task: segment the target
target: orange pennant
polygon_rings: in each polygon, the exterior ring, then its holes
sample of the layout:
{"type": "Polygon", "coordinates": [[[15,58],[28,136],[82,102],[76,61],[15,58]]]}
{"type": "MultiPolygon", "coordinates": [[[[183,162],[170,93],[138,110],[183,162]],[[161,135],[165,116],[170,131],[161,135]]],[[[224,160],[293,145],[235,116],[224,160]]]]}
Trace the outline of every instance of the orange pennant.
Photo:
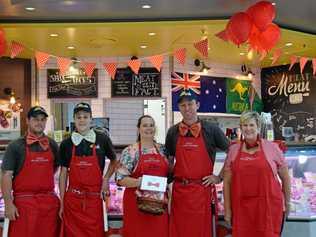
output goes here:
{"type": "Polygon", "coordinates": [[[290,58],[290,65],[289,70],[291,70],[291,69],[297,61],[297,59],[298,57],[294,55],[293,54],[290,58]]]}
{"type": "Polygon", "coordinates": [[[35,53],[36,63],[37,61],[37,66],[40,70],[41,69],[44,67],[48,60],[50,56],[49,54],[43,52],[37,51],[35,53]]]}
{"type": "Polygon", "coordinates": [[[128,63],[128,65],[132,70],[135,74],[138,74],[139,69],[141,65],[141,61],[138,59],[133,59],[135,60],[130,60],[128,63]]]}
{"type": "Polygon", "coordinates": [[[186,48],[183,48],[175,50],[173,54],[174,56],[181,65],[184,65],[186,60],[186,48]]]}
{"type": "Polygon", "coordinates": [[[12,41],[11,44],[11,58],[15,58],[18,55],[24,50],[24,46],[21,44],[15,41],[12,41]]]}
{"type": "Polygon", "coordinates": [[[205,57],[208,57],[208,40],[207,38],[198,42],[194,43],[194,47],[205,57]]]}
{"type": "Polygon", "coordinates": [[[161,70],[161,68],[163,60],[163,55],[157,55],[149,57],[149,60],[154,67],[159,71],[161,70]]]}
{"type": "Polygon", "coordinates": [[[58,67],[60,70],[60,75],[63,76],[64,76],[69,67],[72,62],[71,60],[67,58],[57,57],[57,63],[58,67]]]}
{"type": "Polygon", "coordinates": [[[312,59],[313,71],[313,75],[315,75],[316,73],[316,58],[314,58],[312,59]]]}
{"type": "Polygon", "coordinates": [[[117,68],[117,63],[104,63],[103,65],[108,74],[109,74],[114,81],[115,77],[115,76],[117,68]]]}
{"type": "Polygon", "coordinates": [[[301,57],[300,60],[300,69],[302,75],[305,66],[308,60],[309,59],[305,57],[301,57]]]}
{"type": "Polygon", "coordinates": [[[282,53],[282,50],[280,49],[276,49],[274,52],[273,56],[273,60],[271,65],[274,65],[280,57],[282,53]]]}
{"type": "Polygon", "coordinates": [[[82,61],[81,65],[84,69],[87,76],[90,77],[91,77],[92,73],[93,74],[96,64],[97,63],[83,62],[82,61]]]}

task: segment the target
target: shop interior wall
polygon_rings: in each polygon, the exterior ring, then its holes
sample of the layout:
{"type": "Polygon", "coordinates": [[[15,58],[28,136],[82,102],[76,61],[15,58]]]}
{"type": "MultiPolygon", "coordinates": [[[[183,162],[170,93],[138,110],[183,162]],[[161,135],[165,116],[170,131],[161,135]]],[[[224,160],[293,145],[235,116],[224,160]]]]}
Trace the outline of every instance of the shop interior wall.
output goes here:
{"type": "MultiPolygon", "coordinates": [[[[136,123],[143,107],[143,99],[151,99],[149,98],[111,98],[111,80],[109,76],[105,71],[102,65],[105,62],[110,62],[112,61],[125,62],[131,59],[129,57],[101,58],[103,57],[95,58],[77,58],[86,61],[97,62],[98,74],[98,98],[92,99],[88,99],[92,107],[94,117],[110,117],[110,132],[115,144],[128,144],[134,142],[137,132],[136,123]]],[[[173,113],[171,109],[172,108],[171,99],[171,82],[170,77],[171,71],[197,73],[200,68],[194,67],[194,58],[187,58],[187,63],[183,66],[174,63],[172,57],[165,57],[162,68],[162,97],[166,99],[166,129],[179,120],[179,113],[173,113]]],[[[47,99],[47,69],[52,68],[57,68],[56,59],[51,58],[43,69],[38,72],[39,79],[38,84],[38,99],[41,105],[44,106],[51,115],[48,121],[47,127],[47,131],[51,131],[54,130],[54,120],[53,107],[54,99],[47,99]]],[[[211,66],[211,70],[206,75],[218,77],[235,77],[241,74],[240,65],[234,65],[218,64],[206,61],[207,65],[211,66]]],[[[259,69],[253,68],[251,69],[255,71],[256,77],[260,76],[259,69]]],[[[153,66],[149,63],[144,62],[141,67],[151,67],[153,66]]],[[[62,99],[63,103],[69,101],[73,102],[74,100],[70,99],[62,99]]],[[[120,63],[118,67],[126,67],[126,63],[120,63]]],[[[213,114],[206,114],[206,116],[214,116],[213,114]]],[[[221,115],[214,115],[217,117],[221,117],[221,115]]],[[[61,101],[60,99],[54,101],[61,101]]],[[[75,100],[77,102],[81,100],[75,100]]]]}
{"type": "Polygon", "coordinates": [[[23,112],[21,114],[21,134],[24,134],[26,130],[26,114],[31,105],[31,59],[21,59],[17,58],[13,59],[7,58],[0,58],[0,98],[3,99],[8,100],[9,96],[4,94],[4,88],[10,88],[14,91],[17,101],[21,103],[23,108],[23,112]]]}

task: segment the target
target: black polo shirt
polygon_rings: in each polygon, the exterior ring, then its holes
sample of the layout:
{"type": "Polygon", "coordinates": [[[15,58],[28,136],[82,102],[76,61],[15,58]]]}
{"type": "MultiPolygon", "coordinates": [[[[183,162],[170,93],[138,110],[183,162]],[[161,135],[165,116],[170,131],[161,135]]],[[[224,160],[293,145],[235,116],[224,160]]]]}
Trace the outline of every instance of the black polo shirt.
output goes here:
{"type": "MultiPolygon", "coordinates": [[[[103,172],[103,170],[105,166],[105,159],[107,158],[111,160],[115,160],[116,158],[116,154],[114,148],[110,139],[105,133],[100,133],[102,132],[95,131],[96,135],[96,140],[95,144],[96,148],[96,152],[99,162],[100,168],[103,172]]],[[[72,142],[71,137],[67,138],[68,139],[63,140],[60,146],[59,152],[60,156],[60,164],[61,166],[69,168],[72,155],[72,150],[73,146],[74,146],[72,142]]],[[[83,139],[79,145],[75,147],[75,155],[78,156],[88,156],[92,155],[92,151],[93,144],[83,139]]]]}
{"type": "MultiPolygon", "coordinates": [[[[26,146],[26,138],[27,137],[23,136],[11,142],[6,149],[3,159],[1,167],[2,171],[13,171],[13,176],[15,177],[20,171],[23,166],[25,160],[26,146]]],[[[57,143],[49,137],[49,141],[50,147],[53,155],[54,160],[55,168],[57,168],[59,164],[58,147],[57,143]]],[[[43,150],[39,144],[40,143],[33,143],[33,144],[29,146],[31,151],[34,152],[42,152],[43,150]]]]}

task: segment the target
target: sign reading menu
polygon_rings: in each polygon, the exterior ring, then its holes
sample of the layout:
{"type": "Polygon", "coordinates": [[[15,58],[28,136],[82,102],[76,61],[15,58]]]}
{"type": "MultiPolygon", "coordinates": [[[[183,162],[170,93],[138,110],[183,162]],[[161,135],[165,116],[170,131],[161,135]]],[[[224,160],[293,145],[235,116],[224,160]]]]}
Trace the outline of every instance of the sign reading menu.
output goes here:
{"type": "Polygon", "coordinates": [[[78,74],[70,74],[72,73],[67,74],[67,73],[63,76],[59,74],[59,69],[47,69],[47,92],[48,98],[97,98],[98,96],[97,77],[98,73],[96,68],[90,78],[87,76],[81,68],[78,74]]]}
{"type": "Polygon", "coordinates": [[[315,106],[316,96],[316,77],[313,73],[311,63],[310,61],[306,66],[302,74],[300,72],[300,68],[298,62],[289,72],[289,65],[279,66],[275,67],[263,68],[261,72],[262,94],[265,112],[270,112],[272,115],[276,139],[283,139],[282,129],[290,127],[293,129],[293,133],[295,133],[302,138],[305,138],[311,135],[316,135],[316,110],[315,106]]]}
{"type": "Polygon", "coordinates": [[[161,97],[161,73],[154,68],[140,68],[138,75],[134,74],[129,68],[119,68],[116,72],[115,78],[112,82],[112,97],[161,97]]]}

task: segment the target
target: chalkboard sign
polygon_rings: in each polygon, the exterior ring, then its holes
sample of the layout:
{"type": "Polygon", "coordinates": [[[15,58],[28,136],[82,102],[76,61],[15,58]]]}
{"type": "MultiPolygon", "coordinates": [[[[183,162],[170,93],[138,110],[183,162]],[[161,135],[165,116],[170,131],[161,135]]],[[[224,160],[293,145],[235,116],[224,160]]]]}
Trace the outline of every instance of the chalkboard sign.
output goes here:
{"type": "Polygon", "coordinates": [[[129,68],[119,68],[116,73],[115,78],[112,82],[112,97],[161,97],[161,73],[154,68],[141,68],[138,75],[134,74],[129,68]]]}
{"type": "Polygon", "coordinates": [[[96,68],[91,77],[87,76],[81,68],[78,74],[67,74],[62,77],[59,73],[59,69],[47,69],[47,92],[48,98],[98,98],[97,77],[98,73],[96,68]]]}
{"type": "Polygon", "coordinates": [[[262,91],[262,95],[264,106],[264,111],[272,114],[273,121],[276,139],[284,139],[285,137],[284,131],[291,127],[291,132],[293,129],[293,139],[295,134],[302,139],[311,135],[316,135],[316,109],[315,105],[316,97],[316,76],[313,76],[311,62],[308,62],[302,74],[300,72],[299,64],[296,64],[289,72],[289,65],[280,66],[267,68],[263,68],[261,73],[262,91]]]}

